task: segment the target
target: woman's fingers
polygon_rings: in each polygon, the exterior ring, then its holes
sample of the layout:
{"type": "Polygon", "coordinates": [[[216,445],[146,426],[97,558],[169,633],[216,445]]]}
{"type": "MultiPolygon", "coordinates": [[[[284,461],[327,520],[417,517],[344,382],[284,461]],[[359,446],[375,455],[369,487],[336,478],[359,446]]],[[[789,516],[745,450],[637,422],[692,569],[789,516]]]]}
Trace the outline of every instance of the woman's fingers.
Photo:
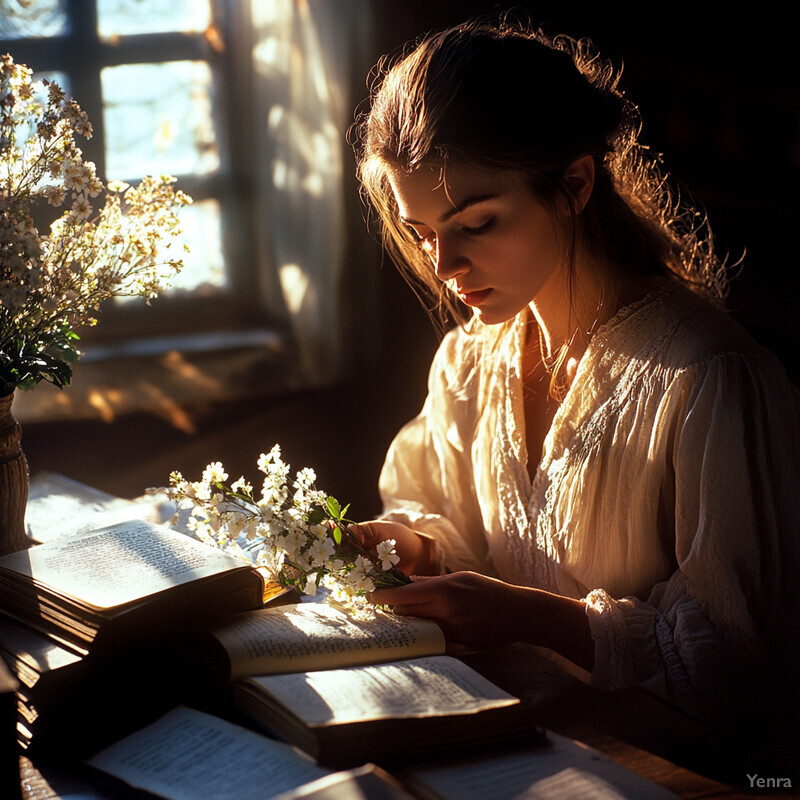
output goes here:
{"type": "Polygon", "coordinates": [[[396,613],[402,615],[417,616],[428,619],[439,619],[439,604],[437,594],[425,587],[424,582],[431,579],[420,581],[416,578],[412,578],[413,583],[400,587],[378,589],[371,593],[370,600],[375,604],[388,606],[396,613]]]}
{"type": "Polygon", "coordinates": [[[514,640],[514,616],[511,612],[516,606],[514,588],[495,579],[469,572],[459,572],[440,576],[413,578],[411,584],[401,587],[377,590],[370,595],[373,602],[390,606],[399,614],[416,616],[432,620],[440,626],[448,641],[479,648],[514,640]]]}

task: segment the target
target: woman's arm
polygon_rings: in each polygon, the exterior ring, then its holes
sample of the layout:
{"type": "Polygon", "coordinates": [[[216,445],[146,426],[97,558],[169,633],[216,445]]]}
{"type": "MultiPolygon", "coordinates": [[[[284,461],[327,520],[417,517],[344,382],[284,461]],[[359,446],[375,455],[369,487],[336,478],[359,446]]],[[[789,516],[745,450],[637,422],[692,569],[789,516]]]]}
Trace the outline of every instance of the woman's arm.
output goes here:
{"type": "Polygon", "coordinates": [[[587,671],[591,671],[594,665],[594,647],[584,602],[532,588],[516,586],[472,572],[458,572],[447,575],[415,578],[410,586],[378,590],[371,595],[374,602],[392,606],[396,612],[431,619],[441,627],[447,640],[474,649],[483,649],[518,641],[522,641],[552,649],[587,671]]]}

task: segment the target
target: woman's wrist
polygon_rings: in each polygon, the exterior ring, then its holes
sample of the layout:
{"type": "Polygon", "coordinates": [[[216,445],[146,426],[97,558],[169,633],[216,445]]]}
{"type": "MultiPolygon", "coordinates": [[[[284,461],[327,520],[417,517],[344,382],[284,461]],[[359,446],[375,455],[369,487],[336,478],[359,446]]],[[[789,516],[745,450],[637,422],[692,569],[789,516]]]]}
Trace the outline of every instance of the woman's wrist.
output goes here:
{"type": "Polygon", "coordinates": [[[524,617],[527,621],[524,631],[524,641],[553,650],[587,671],[592,671],[594,664],[594,643],[583,601],[528,587],[517,587],[519,599],[529,610],[524,617]]]}

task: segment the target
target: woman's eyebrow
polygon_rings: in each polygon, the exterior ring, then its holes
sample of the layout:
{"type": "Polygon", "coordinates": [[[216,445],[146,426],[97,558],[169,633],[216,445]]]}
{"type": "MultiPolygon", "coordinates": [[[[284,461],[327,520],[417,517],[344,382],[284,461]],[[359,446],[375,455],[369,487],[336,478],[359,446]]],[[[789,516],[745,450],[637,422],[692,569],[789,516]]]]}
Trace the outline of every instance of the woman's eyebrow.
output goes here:
{"type": "MultiPolygon", "coordinates": [[[[439,218],[439,223],[444,223],[454,216],[462,212],[471,206],[499,197],[498,193],[487,194],[470,196],[457,205],[450,209],[439,218]]],[[[414,225],[424,225],[425,223],[402,216],[400,218],[403,223],[414,225]]]]}

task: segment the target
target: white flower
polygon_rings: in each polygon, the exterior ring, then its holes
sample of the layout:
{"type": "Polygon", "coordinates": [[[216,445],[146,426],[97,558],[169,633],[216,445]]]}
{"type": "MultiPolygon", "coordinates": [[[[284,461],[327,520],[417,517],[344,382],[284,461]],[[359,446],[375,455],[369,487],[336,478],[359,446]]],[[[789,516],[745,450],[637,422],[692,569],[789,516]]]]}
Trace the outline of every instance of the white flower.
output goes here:
{"type": "Polygon", "coordinates": [[[283,565],[285,553],[281,550],[264,547],[255,554],[254,561],[258,566],[266,568],[271,574],[277,576],[283,565]]]}
{"type": "Polygon", "coordinates": [[[223,467],[220,461],[209,463],[203,472],[202,481],[208,484],[221,483],[227,480],[228,476],[223,467]]]}
{"type": "Polygon", "coordinates": [[[67,165],[64,171],[64,184],[66,188],[76,192],[81,191],[88,185],[93,176],[93,170],[91,170],[82,162],[78,160],[72,162],[67,165]]]}
{"type": "Polygon", "coordinates": [[[206,482],[197,482],[192,484],[192,491],[195,499],[201,502],[210,500],[211,496],[211,488],[206,482]]]}
{"type": "Polygon", "coordinates": [[[281,543],[282,546],[285,551],[287,559],[293,562],[299,561],[301,557],[301,548],[305,542],[301,532],[294,530],[286,530],[281,543]]]}
{"type": "Polygon", "coordinates": [[[253,489],[252,485],[247,482],[244,477],[240,477],[237,481],[234,482],[231,486],[232,491],[238,493],[251,494],[253,489]]]}
{"type": "Polygon", "coordinates": [[[353,569],[347,575],[347,581],[357,592],[372,592],[376,588],[370,574],[374,566],[365,556],[360,555],[355,558],[353,569]]]}
{"type": "Polygon", "coordinates": [[[309,525],[308,528],[309,533],[316,537],[320,539],[324,539],[327,535],[329,530],[330,530],[327,526],[319,524],[309,525]]]}
{"type": "Polygon", "coordinates": [[[265,473],[269,473],[278,471],[284,466],[281,457],[281,449],[277,443],[268,454],[260,454],[257,464],[259,470],[265,473]]]}
{"type": "Polygon", "coordinates": [[[78,197],[73,203],[71,216],[77,220],[83,221],[88,219],[93,209],[85,197],[78,197]]]}
{"type": "Polygon", "coordinates": [[[251,517],[245,520],[244,520],[241,532],[246,538],[249,541],[255,540],[259,532],[259,524],[257,519],[251,517]]]}
{"type": "Polygon", "coordinates": [[[335,554],[335,543],[329,539],[320,539],[316,538],[313,542],[307,552],[307,555],[313,567],[324,567],[329,558],[335,554]]]}
{"type": "MultiPolygon", "coordinates": [[[[187,482],[180,473],[174,472],[170,478],[172,496],[178,503],[190,497],[194,499],[194,518],[191,524],[199,537],[224,550],[231,550],[240,558],[244,552],[239,546],[246,543],[250,560],[275,578],[307,594],[315,594],[321,585],[329,590],[328,599],[343,605],[349,613],[364,618],[372,616],[372,608],[365,596],[376,588],[381,569],[363,554],[352,555],[352,540],[340,548],[334,539],[332,525],[337,524],[343,527],[335,503],[329,503],[326,495],[311,488],[316,477],[312,469],[300,469],[294,482],[297,491],[291,494],[287,486],[288,467],[281,459],[280,448],[276,445],[270,452],[259,457],[259,468],[265,475],[263,496],[258,500],[252,499],[252,488],[242,477],[229,487],[225,483],[227,476],[220,462],[211,462],[203,473],[203,480],[195,483],[187,482]],[[315,504],[309,504],[309,497],[319,498],[315,504]]],[[[377,547],[378,560],[384,571],[389,571],[399,561],[394,540],[386,540],[377,547]]]]}
{"type": "Polygon", "coordinates": [[[47,186],[45,189],[45,197],[47,198],[48,204],[54,207],[59,207],[63,204],[66,194],[63,187],[59,186],[47,186]]]}
{"type": "Polygon", "coordinates": [[[99,195],[103,190],[103,185],[101,181],[94,176],[89,182],[86,189],[88,195],[93,198],[99,195]]]}
{"type": "Polygon", "coordinates": [[[313,469],[309,468],[304,468],[297,472],[295,483],[295,486],[299,488],[311,488],[316,480],[316,475],[313,469]]]}
{"type": "Polygon", "coordinates": [[[382,571],[390,571],[400,560],[395,551],[396,542],[393,538],[378,543],[376,549],[382,571]]]}

